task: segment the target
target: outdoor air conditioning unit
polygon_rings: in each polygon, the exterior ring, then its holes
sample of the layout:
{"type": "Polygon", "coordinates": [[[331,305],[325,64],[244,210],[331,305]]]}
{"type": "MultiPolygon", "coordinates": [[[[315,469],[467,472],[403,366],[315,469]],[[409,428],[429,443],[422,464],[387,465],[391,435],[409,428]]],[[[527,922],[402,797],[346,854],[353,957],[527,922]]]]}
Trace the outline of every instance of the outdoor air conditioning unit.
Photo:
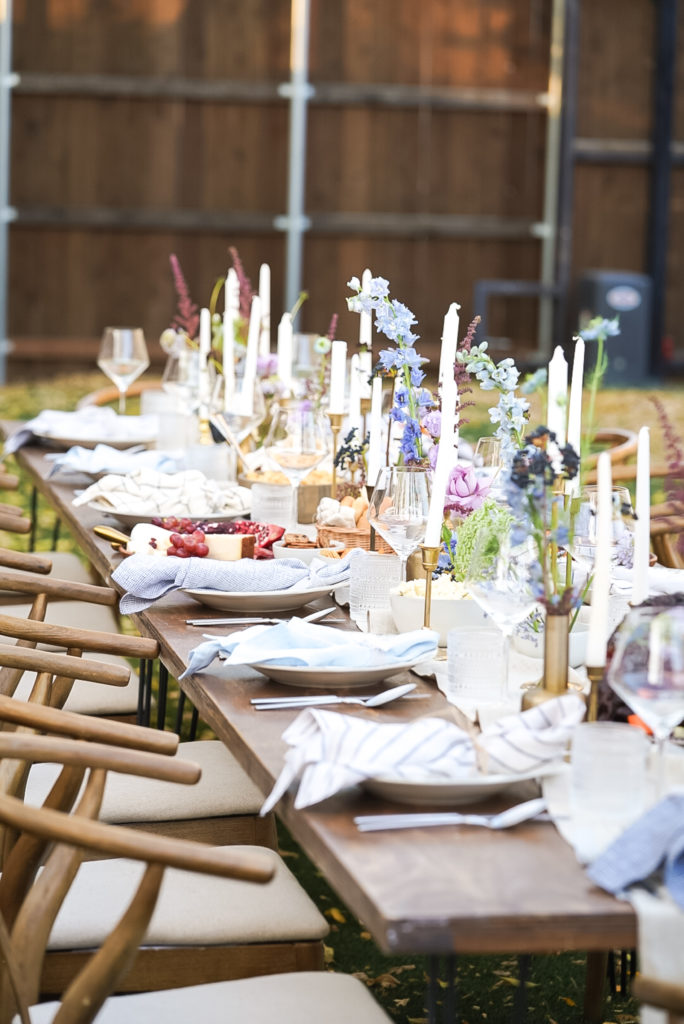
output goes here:
{"type": "MultiPolygon", "coordinates": [[[[571,324],[574,330],[581,329],[590,318],[600,315],[609,319],[619,315],[620,335],[607,341],[606,348],[609,360],[604,383],[611,386],[643,384],[650,374],[652,286],[650,277],[642,274],[619,271],[594,270],[585,272],[578,280],[575,291],[574,317],[571,324]]],[[[591,343],[587,348],[587,366],[593,364],[591,343]]]]}

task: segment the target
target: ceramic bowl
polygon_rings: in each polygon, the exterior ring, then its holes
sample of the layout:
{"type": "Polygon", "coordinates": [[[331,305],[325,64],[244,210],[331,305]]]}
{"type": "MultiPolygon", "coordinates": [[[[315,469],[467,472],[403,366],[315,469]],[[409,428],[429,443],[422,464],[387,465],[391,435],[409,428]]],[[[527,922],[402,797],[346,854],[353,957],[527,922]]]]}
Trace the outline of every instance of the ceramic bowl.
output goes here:
{"type": "Polygon", "coordinates": [[[304,548],[288,547],[281,541],[273,543],[274,558],[296,558],[308,565],[312,562],[315,557],[325,557],[325,552],[329,550],[341,551],[344,547],[342,543],[329,545],[328,548],[304,548]]]}
{"type": "MultiPolygon", "coordinates": [[[[431,602],[431,610],[430,627],[439,633],[439,645],[445,647],[447,643],[447,634],[450,629],[459,626],[471,626],[475,628],[491,628],[496,631],[497,627],[491,619],[486,616],[476,601],[470,598],[433,598],[431,602]]],[[[390,592],[390,600],[392,613],[396,627],[399,632],[406,632],[423,627],[424,618],[424,600],[422,596],[401,595],[390,592]]]]}
{"type": "MultiPolygon", "coordinates": [[[[578,619],[569,635],[569,665],[574,668],[578,668],[585,663],[588,628],[588,617],[584,608],[580,612],[578,619]]],[[[512,645],[515,650],[527,656],[542,659],[544,654],[544,631],[543,623],[537,633],[527,630],[521,633],[515,632],[512,638],[512,645]]]]}

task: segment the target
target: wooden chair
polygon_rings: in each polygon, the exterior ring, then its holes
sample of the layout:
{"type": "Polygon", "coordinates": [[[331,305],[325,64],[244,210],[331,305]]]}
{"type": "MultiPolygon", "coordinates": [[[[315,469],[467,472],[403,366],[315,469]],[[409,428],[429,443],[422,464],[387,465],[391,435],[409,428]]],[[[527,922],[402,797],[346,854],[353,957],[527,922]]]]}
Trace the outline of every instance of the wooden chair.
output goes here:
{"type": "Polygon", "coordinates": [[[682,550],[681,536],[684,531],[684,503],[671,501],[651,506],[650,528],[651,544],[660,564],[671,568],[684,569],[684,554],[682,550]]]}
{"type": "MultiPolygon", "coordinates": [[[[109,385],[87,394],[80,399],[76,406],[77,410],[92,406],[102,406],[118,400],[119,392],[116,387],[109,385]]],[[[137,380],[130,385],[127,391],[127,397],[138,397],[147,391],[161,391],[161,380],[137,380]]]]}
{"type": "MultiPolygon", "coordinates": [[[[165,884],[146,944],[137,954],[126,982],[132,992],[185,985],[199,978],[215,981],[279,971],[317,970],[323,968],[322,941],[328,930],[326,923],[274,850],[249,846],[243,850],[261,850],[268,858],[274,878],[268,893],[255,893],[241,886],[224,887],[206,879],[190,884],[184,876],[172,876],[165,884]]],[[[136,867],[125,860],[84,862],[52,931],[43,972],[42,989],[47,994],[61,993],[102,939],[138,883],[136,867]]],[[[75,671],[77,659],[46,652],[7,650],[0,644],[0,662],[7,658],[24,663],[30,657],[40,658],[40,669],[63,675],[75,671]]],[[[0,764],[0,783],[10,795],[22,791],[29,755],[25,754],[18,768],[16,758],[0,764]]],[[[68,716],[54,709],[42,708],[34,727],[51,728],[49,716],[59,715],[61,734],[71,730],[74,720],[81,731],[80,716],[68,716]]],[[[17,713],[18,702],[1,701],[0,720],[7,714],[14,725],[20,720],[25,728],[32,709],[26,705],[17,713]]],[[[15,734],[0,732],[0,757],[5,738],[15,734]]],[[[126,750],[115,755],[127,757],[126,750]]],[[[150,786],[151,780],[138,780],[150,786]]],[[[106,723],[112,728],[120,723],[106,723]]],[[[57,778],[51,792],[59,785],[57,778]]]]}
{"type": "MultiPolygon", "coordinates": [[[[139,944],[152,922],[166,867],[217,875],[217,883],[231,891],[241,888],[258,892],[253,882],[272,885],[273,863],[267,851],[221,850],[123,830],[93,820],[102,791],[104,770],[110,763],[90,746],[79,754],[91,768],[85,792],[73,814],[54,808],[30,809],[11,796],[0,795],[0,821],[22,833],[5,871],[18,875],[15,897],[10,889],[6,905],[0,888],[3,923],[0,934],[3,956],[0,997],[0,1024],[8,1024],[16,1010],[23,1024],[31,1020],[32,1024],[86,1024],[96,1018],[104,1024],[134,1021],[138,1024],[200,1020],[205,1024],[224,1024],[228,1020],[248,1020],[252,1024],[299,1024],[303,1021],[325,1020],[327,1024],[387,1024],[389,1018],[379,1009],[363,984],[355,979],[323,972],[267,976],[107,998],[111,991],[128,987],[127,975],[139,944]],[[60,903],[82,860],[84,848],[136,859],[146,867],[126,912],[64,994],[61,1003],[36,1004],[40,990],[45,941],[59,915],[60,903]],[[37,852],[55,843],[42,872],[36,876],[37,852]],[[28,870],[26,850],[33,854],[28,870]]],[[[30,749],[29,755],[75,761],[66,741],[48,741],[30,749]]],[[[0,736],[0,754],[16,759],[26,753],[11,736],[0,736]]]]}
{"type": "MultiPolygon", "coordinates": [[[[202,767],[202,782],[193,793],[179,792],[161,783],[134,784],[125,778],[113,777],[107,787],[102,815],[106,821],[151,829],[162,834],[191,837],[219,845],[250,844],[276,847],[277,841],[274,815],[260,817],[259,812],[264,796],[221,741],[196,741],[181,744],[180,756],[199,762],[202,767]]],[[[150,639],[78,629],[0,614],[0,636],[11,637],[35,649],[38,645],[110,658],[134,657],[155,658],[158,654],[158,644],[150,639]]],[[[21,670],[0,669],[0,693],[28,698],[33,682],[33,674],[27,673],[21,680],[21,670]]],[[[32,803],[40,803],[54,780],[54,771],[49,764],[35,766],[28,780],[27,799],[32,803]]],[[[49,704],[61,708],[66,706],[73,691],[73,680],[60,680],[50,691],[49,704]]],[[[83,689],[89,684],[81,682],[76,684],[83,689]]]]}
{"type": "Polygon", "coordinates": [[[640,1002],[664,1011],[666,1024],[681,1024],[684,1019],[684,984],[674,984],[652,978],[639,974],[633,981],[632,990],[634,995],[640,1002]]]}

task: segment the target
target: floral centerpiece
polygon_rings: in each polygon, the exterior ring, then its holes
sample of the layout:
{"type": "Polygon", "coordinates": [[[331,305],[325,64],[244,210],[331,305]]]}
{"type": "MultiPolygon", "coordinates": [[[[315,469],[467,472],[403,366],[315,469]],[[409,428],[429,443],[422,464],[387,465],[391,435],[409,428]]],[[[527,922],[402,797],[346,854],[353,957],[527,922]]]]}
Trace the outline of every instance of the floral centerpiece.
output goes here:
{"type": "Polygon", "coordinates": [[[349,309],[354,312],[375,313],[375,329],[395,344],[391,347],[380,351],[378,371],[393,380],[393,397],[390,420],[402,425],[398,459],[400,465],[427,465],[429,449],[432,443],[430,433],[423,425],[423,419],[436,404],[433,394],[422,386],[425,376],[422,366],[429,361],[417,353],[415,343],[420,337],[411,330],[417,321],[411,310],[398,300],[389,298],[389,281],[380,277],[372,278],[364,290],[358,277],[352,277],[347,286],[357,294],[347,299],[349,309]]]}

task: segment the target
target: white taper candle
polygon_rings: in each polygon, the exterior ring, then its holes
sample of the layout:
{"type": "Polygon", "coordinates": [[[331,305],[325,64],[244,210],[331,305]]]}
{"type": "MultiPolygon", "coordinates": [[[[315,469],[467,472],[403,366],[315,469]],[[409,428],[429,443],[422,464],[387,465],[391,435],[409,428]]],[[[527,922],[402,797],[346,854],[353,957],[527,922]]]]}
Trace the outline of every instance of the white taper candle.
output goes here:
{"type": "Polygon", "coordinates": [[[633,605],[641,604],[648,596],[649,589],[648,578],[650,551],[650,433],[648,427],[642,425],[638,437],[636,491],[636,516],[634,541],[633,582],[631,601],[633,605]]]}
{"type": "Polygon", "coordinates": [[[612,478],[610,456],[606,451],[599,455],[597,470],[597,501],[596,544],[589,625],[587,641],[586,662],[589,667],[601,667],[605,665],[608,634],[608,609],[610,585],[612,536],[612,478]]]}

